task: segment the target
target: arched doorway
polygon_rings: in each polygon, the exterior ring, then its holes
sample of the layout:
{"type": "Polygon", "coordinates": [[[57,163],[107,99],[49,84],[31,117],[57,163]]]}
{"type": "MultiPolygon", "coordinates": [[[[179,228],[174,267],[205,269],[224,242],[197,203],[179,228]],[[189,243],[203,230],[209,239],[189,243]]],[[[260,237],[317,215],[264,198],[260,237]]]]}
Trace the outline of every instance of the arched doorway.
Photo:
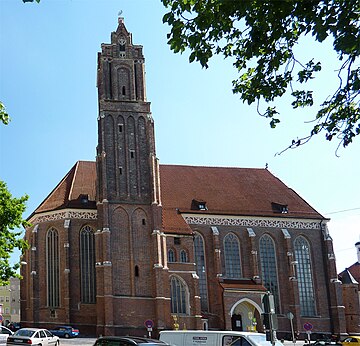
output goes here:
{"type": "Polygon", "coordinates": [[[231,322],[232,330],[241,331],[263,331],[263,327],[261,317],[262,309],[254,302],[249,299],[245,298],[240,300],[234,304],[230,312],[231,318],[231,322]]]}

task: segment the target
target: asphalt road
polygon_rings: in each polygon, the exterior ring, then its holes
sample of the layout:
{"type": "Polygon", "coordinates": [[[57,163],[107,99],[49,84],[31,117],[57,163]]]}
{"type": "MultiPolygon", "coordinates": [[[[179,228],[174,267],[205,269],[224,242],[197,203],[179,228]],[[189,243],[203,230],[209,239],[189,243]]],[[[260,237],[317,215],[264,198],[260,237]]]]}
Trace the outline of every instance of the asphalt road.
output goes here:
{"type": "Polygon", "coordinates": [[[71,346],[75,345],[82,346],[93,346],[96,340],[96,338],[73,338],[69,339],[61,338],[60,341],[60,346],[71,346]]]}

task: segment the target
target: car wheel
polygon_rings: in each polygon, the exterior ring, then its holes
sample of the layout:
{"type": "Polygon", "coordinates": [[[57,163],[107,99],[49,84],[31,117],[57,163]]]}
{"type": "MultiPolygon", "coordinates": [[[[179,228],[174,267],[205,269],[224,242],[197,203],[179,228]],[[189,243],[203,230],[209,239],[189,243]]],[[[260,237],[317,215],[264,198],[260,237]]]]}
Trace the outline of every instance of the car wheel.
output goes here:
{"type": "Polygon", "coordinates": [[[65,338],[69,338],[71,336],[67,333],[65,334],[64,335],[65,338]]]}

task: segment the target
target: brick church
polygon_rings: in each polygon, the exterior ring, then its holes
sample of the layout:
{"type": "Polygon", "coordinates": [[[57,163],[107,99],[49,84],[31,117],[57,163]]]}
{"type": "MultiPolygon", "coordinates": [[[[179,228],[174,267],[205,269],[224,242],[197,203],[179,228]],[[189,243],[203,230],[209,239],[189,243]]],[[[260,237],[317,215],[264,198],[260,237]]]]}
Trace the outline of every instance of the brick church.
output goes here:
{"type": "Polygon", "coordinates": [[[146,96],[143,46],[133,44],[132,35],[125,27],[123,18],[119,18],[117,30],[111,34],[111,44],[102,44],[98,59],[98,139],[95,162],[78,161],[28,219],[33,225],[26,230],[25,238],[31,246],[22,258],[21,319],[23,325],[50,328],[58,324],[75,325],[83,334],[146,335],[145,320],[153,329],[153,336],[163,329],[172,329],[177,325],[182,329],[264,330],[261,315],[263,311],[262,299],[267,292],[272,292],[278,317],[278,335],[283,338],[290,333],[290,315],[295,331],[304,336],[304,323],[312,324],[312,334],[343,334],[347,333],[342,295],[342,285],[337,276],[332,240],[327,227],[328,221],[294,191],[265,169],[162,165],[156,156],[153,117],[146,96]]]}

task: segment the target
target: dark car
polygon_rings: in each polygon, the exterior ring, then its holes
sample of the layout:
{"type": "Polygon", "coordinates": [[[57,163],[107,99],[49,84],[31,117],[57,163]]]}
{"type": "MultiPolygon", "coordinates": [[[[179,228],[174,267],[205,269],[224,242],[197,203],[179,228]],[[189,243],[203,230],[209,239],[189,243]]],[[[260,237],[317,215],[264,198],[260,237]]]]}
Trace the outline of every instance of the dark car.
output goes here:
{"type": "Polygon", "coordinates": [[[159,346],[170,345],[160,340],[159,340],[140,337],[126,336],[102,336],[104,337],[99,337],[95,343],[94,346],[130,346],[134,345],[137,346],[159,346]]]}
{"type": "Polygon", "coordinates": [[[59,337],[64,338],[70,338],[79,336],[79,331],[78,329],[71,326],[58,326],[53,329],[50,330],[51,333],[59,337]]]}
{"type": "Polygon", "coordinates": [[[21,327],[20,323],[18,322],[10,322],[6,327],[10,329],[10,330],[14,332],[20,329],[21,327]]]}

